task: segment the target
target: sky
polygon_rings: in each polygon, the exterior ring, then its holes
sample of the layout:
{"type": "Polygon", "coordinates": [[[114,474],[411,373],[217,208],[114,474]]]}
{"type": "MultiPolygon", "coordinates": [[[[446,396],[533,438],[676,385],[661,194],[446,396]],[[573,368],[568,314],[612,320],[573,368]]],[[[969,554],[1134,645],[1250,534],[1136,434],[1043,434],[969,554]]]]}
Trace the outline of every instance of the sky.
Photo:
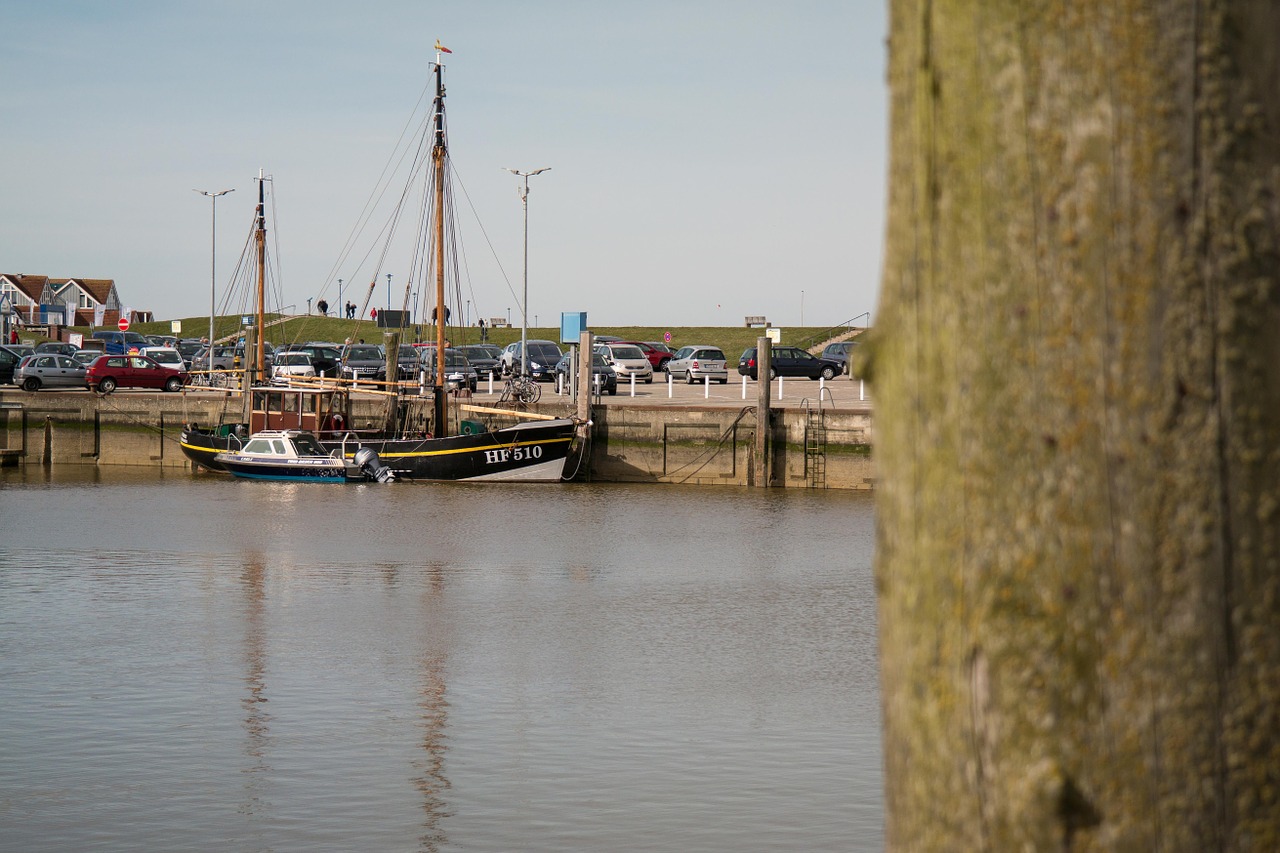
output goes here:
{"type": "MultiPolygon", "coordinates": [[[[224,290],[251,227],[258,169],[272,177],[268,225],[282,306],[303,313],[308,299],[339,303],[336,279],[368,289],[371,265],[341,253],[430,77],[436,39],[454,52],[444,57],[450,151],[457,179],[468,318],[521,315],[524,231],[517,179],[503,168],[552,170],[530,179],[528,242],[529,324],[558,325],[561,312],[587,312],[589,326],[737,326],[746,315],[764,315],[775,325],[837,325],[876,309],[883,237],[887,109],[884,0],[704,0],[365,2],[203,0],[6,0],[0,4],[0,117],[0,273],[114,279],[123,304],[165,319],[209,314],[211,289],[224,290]],[[217,202],[216,236],[211,240],[211,201],[191,191],[235,189],[217,202]],[[211,242],[218,279],[211,283],[211,242]]],[[[410,259],[388,254],[371,304],[384,303],[385,273],[402,282],[410,259]]]]}

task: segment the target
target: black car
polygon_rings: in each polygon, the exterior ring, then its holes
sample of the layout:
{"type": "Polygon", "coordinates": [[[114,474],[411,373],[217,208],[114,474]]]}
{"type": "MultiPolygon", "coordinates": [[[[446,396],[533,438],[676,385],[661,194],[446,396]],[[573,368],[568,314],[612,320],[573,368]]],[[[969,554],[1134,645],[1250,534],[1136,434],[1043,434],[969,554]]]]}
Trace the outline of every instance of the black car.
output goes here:
{"type": "MultiPolygon", "coordinates": [[[[612,366],[608,364],[600,353],[592,352],[592,386],[599,384],[601,392],[616,396],[617,390],[617,376],[612,366]]],[[[574,353],[565,353],[555,367],[555,371],[560,383],[560,388],[569,388],[570,373],[576,370],[576,364],[571,363],[574,357],[574,353]]]]}
{"type": "Polygon", "coordinates": [[[386,360],[382,350],[379,346],[371,344],[354,344],[343,348],[340,378],[351,380],[370,380],[381,382],[386,381],[386,360]]]}
{"type": "Polygon", "coordinates": [[[460,346],[456,348],[466,357],[478,375],[496,378],[500,372],[499,358],[502,352],[501,348],[491,344],[472,344],[460,346]]]}
{"type": "MultiPolygon", "coordinates": [[[[554,381],[555,373],[555,366],[563,354],[554,342],[547,340],[527,340],[525,344],[528,350],[529,358],[528,375],[537,381],[554,381]]],[[[521,372],[520,365],[521,341],[516,341],[505,348],[501,355],[501,370],[507,374],[521,372]]]]}
{"type": "Polygon", "coordinates": [[[21,360],[23,356],[17,351],[7,346],[0,346],[0,384],[13,384],[14,371],[21,360]]]}
{"type": "MultiPolygon", "coordinates": [[[[817,357],[801,348],[792,346],[772,347],[771,358],[771,378],[782,377],[801,377],[816,380],[820,378],[831,380],[843,370],[843,366],[834,361],[817,357]]],[[[743,352],[738,364],[738,373],[757,380],[757,351],[755,347],[750,347],[743,352]]]]}
{"type": "Polygon", "coordinates": [[[306,344],[288,344],[278,348],[276,352],[285,351],[297,351],[304,352],[310,356],[317,375],[332,378],[339,376],[339,367],[341,360],[341,353],[337,348],[323,344],[310,343],[306,344]]]}
{"type": "Polygon", "coordinates": [[[47,341],[37,345],[35,348],[36,353],[44,353],[59,354],[69,356],[73,355],[79,348],[72,344],[68,343],[53,341],[47,341]]]}
{"type": "Polygon", "coordinates": [[[855,341],[829,343],[822,351],[821,358],[835,362],[841,365],[841,373],[849,373],[849,362],[853,351],[859,344],[855,341]]]}

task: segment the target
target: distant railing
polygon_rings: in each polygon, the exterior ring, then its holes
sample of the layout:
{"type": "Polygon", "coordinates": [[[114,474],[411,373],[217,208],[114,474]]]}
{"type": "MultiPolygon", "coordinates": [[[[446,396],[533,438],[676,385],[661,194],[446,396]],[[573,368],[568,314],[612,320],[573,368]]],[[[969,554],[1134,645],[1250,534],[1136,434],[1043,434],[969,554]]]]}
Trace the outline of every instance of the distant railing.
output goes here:
{"type": "Polygon", "coordinates": [[[854,325],[859,320],[865,318],[869,320],[870,312],[864,312],[841,324],[827,328],[795,344],[796,346],[806,349],[857,328],[867,328],[854,325]]]}

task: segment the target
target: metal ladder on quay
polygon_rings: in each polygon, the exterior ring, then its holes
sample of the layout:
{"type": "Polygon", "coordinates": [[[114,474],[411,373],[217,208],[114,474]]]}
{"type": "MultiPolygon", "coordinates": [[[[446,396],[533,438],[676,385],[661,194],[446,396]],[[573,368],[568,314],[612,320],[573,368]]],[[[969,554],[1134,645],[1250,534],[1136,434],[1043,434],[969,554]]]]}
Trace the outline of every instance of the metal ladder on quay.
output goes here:
{"type": "Polygon", "coordinates": [[[829,401],[830,389],[823,388],[819,396],[816,408],[810,405],[810,401],[806,398],[803,402],[805,414],[805,480],[808,488],[823,489],[827,488],[826,471],[826,457],[827,439],[825,419],[825,403],[829,401]]]}

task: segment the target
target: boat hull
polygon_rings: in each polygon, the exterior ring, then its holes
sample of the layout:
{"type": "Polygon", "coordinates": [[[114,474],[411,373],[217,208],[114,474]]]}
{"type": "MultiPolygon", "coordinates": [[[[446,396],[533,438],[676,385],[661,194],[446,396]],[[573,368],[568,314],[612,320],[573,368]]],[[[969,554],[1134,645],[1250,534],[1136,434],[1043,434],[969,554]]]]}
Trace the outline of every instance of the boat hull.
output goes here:
{"type": "MultiPolygon", "coordinates": [[[[497,430],[440,438],[362,438],[358,440],[320,440],[326,450],[338,450],[345,460],[352,460],[361,447],[370,447],[398,479],[429,481],[555,482],[561,481],[574,434],[574,422],[567,419],[523,423],[497,430]]],[[[187,427],[181,434],[181,448],[190,461],[209,470],[234,473],[218,454],[233,455],[243,441],[234,435],[219,435],[194,427],[187,427]]]]}
{"type": "Polygon", "coordinates": [[[362,439],[359,444],[334,442],[345,458],[351,459],[360,446],[372,448],[387,467],[400,479],[432,481],[561,482],[574,434],[574,422],[566,419],[522,423],[498,430],[439,438],[407,439],[362,439]]]}
{"type": "Polygon", "coordinates": [[[247,479],[278,481],[303,482],[342,483],[364,480],[364,476],[352,466],[337,460],[305,458],[277,462],[263,460],[232,453],[221,454],[218,460],[224,470],[236,477],[247,479]]]}

